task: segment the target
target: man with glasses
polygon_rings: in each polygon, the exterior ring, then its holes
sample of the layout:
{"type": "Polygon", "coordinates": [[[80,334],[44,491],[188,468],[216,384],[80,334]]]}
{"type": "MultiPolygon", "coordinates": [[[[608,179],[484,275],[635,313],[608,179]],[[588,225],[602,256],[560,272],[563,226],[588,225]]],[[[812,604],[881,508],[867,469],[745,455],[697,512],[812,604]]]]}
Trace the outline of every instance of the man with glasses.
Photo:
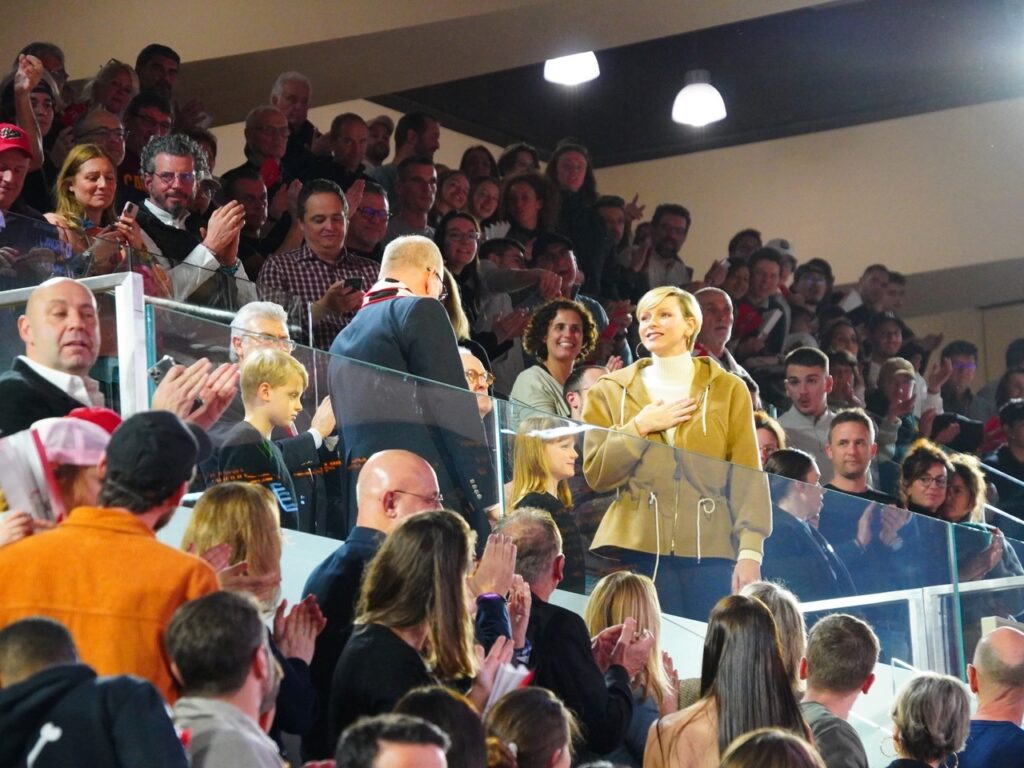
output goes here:
{"type": "Polygon", "coordinates": [[[409,235],[419,235],[430,238],[434,236],[434,229],[428,225],[428,214],[433,206],[437,190],[437,174],[434,162],[424,156],[410,156],[399,163],[393,195],[389,196],[393,209],[399,210],[390,220],[383,242],[385,246],[398,237],[409,235]]]}
{"type": "Polygon", "coordinates": [[[345,244],[349,253],[367,258],[379,263],[383,253],[382,241],[387,231],[389,212],[388,200],[379,184],[370,180],[365,185],[360,204],[350,213],[345,244]]]}
{"type": "Polygon", "coordinates": [[[282,111],[275,107],[266,105],[252,109],[245,119],[245,163],[228,171],[227,175],[246,169],[259,173],[267,189],[268,201],[268,218],[263,230],[263,237],[270,252],[276,251],[286,239],[292,226],[292,220],[288,208],[288,189],[298,176],[291,164],[284,161],[290,134],[288,119],[282,111]]]}
{"type": "MultiPolygon", "coordinates": [[[[84,114],[76,121],[73,130],[74,141],[75,145],[86,144],[94,144],[101,147],[118,167],[125,161],[126,152],[126,131],[120,119],[115,115],[109,112],[100,105],[84,114]]],[[[119,197],[121,191],[119,187],[119,197]]]]}
{"type": "Polygon", "coordinates": [[[238,202],[229,202],[214,211],[201,238],[186,229],[185,221],[189,214],[189,205],[196,193],[196,173],[206,171],[205,157],[196,143],[184,135],[155,136],[144,148],[140,162],[148,195],[137,215],[146,249],[168,273],[173,287],[173,299],[207,306],[234,309],[255,297],[255,291],[238,258],[239,237],[244,221],[244,209],[238,202]]]}
{"type": "MultiPolygon", "coordinates": [[[[489,530],[486,511],[497,503],[497,487],[475,396],[469,392],[453,328],[441,303],[443,261],[437,245],[423,237],[411,236],[397,239],[385,248],[378,282],[367,291],[363,307],[331,345],[330,391],[343,436],[345,454],[342,461],[353,477],[372,454],[384,449],[405,449],[427,460],[434,469],[448,508],[463,513],[478,534],[481,547],[489,530]]],[[[350,517],[356,506],[350,492],[350,517]]]]}
{"type": "Polygon", "coordinates": [[[144,149],[151,138],[167,136],[173,127],[171,102],[164,95],[150,91],[143,91],[134,97],[126,108],[124,118],[125,136],[123,158],[118,167],[118,186],[120,196],[125,200],[130,200],[141,205],[147,196],[147,190],[141,169],[140,159],[144,149]]]}
{"type": "Polygon", "coordinates": [[[288,121],[283,112],[272,106],[267,105],[253,108],[246,117],[244,133],[246,162],[232,171],[247,167],[253,168],[260,172],[272,197],[277,190],[281,181],[290,181],[294,174],[285,171],[282,164],[286,152],[290,131],[288,121]]]}
{"type": "Polygon", "coordinates": [[[303,747],[309,755],[330,753],[326,735],[329,694],[333,672],[354,620],[355,608],[365,566],[376,554],[388,534],[404,519],[424,511],[443,509],[444,502],[435,473],[428,462],[413,453],[403,450],[383,450],[370,457],[360,470],[356,490],[358,509],[354,527],[348,533],[343,544],[312,571],[302,591],[303,596],[314,595],[326,621],[325,630],[318,636],[309,673],[317,690],[317,707],[314,727],[303,747]]]}
{"type": "Polygon", "coordinates": [[[342,190],[332,181],[315,179],[304,186],[297,200],[297,214],[304,241],[300,248],[271,256],[262,267],[260,278],[260,288],[263,296],[273,298],[286,306],[297,301],[305,327],[305,333],[309,332],[307,317],[311,318],[313,345],[320,349],[327,349],[338,334],[352,319],[362,303],[364,290],[376,282],[378,265],[370,260],[349,253],[345,247],[348,210],[348,203],[342,190]]]}

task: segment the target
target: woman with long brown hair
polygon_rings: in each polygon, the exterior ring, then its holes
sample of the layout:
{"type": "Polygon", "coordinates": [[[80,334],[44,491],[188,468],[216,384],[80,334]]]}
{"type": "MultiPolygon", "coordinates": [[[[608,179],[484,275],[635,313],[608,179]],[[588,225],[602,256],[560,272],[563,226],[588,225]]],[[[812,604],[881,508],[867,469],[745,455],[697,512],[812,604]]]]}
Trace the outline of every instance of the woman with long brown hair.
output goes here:
{"type": "Polygon", "coordinates": [[[391,532],[364,575],[353,632],[340,657],[334,673],[330,700],[329,729],[333,740],[357,718],[390,712],[401,697],[418,686],[475,679],[467,695],[480,709],[486,702],[497,666],[511,658],[512,644],[499,637],[486,657],[474,649],[471,610],[466,581],[473,561],[474,534],[461,516],[446,510],[421,512],[406,519],[391,532]]]}
{"type": "Polygon", "coordinates": [[[782,658],[775,621],[766,606],[759,599],[733,595],[722,599],[711,613],[704,645],[701,680],[701,697],[696,704],[663,718],[651,727],[644,757],[644,768],[717,768],[721,756],[736,738],[757,728],[778,727],[804,738],[809,733],[790,685],[782,658]]]}

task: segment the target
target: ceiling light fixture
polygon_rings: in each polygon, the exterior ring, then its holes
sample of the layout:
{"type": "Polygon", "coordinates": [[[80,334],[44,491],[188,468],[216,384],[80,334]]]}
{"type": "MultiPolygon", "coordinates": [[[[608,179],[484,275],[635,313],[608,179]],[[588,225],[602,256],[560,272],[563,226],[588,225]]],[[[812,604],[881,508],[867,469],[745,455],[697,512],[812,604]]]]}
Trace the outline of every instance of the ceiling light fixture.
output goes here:
{"type": "Polygon", "coordinates": [[[593,51],[580,53],[547,60],[544,67],[544,77],[547,81],[563,85],[577,85],[597,78],[600,73],[598,62],[593,51]]]}
{"type": "Polygon", "coordinates": [[[701,127],[725,118],[727,113],[721,94],[710,83],[708,70],[690,70],[685,77],[685,86],[676,96],[672,109],[672,119],[676,122],[697,127],[701,127]]]}

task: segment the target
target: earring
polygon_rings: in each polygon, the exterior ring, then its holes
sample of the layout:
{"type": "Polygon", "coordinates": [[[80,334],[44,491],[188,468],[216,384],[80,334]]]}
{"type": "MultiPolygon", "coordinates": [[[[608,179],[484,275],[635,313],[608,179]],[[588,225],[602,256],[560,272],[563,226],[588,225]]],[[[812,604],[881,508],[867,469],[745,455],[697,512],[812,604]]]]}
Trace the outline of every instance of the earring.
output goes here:
{"type": "Polygon", "coordinates": [[[882,755],[887,758],[896,758],[897,754],[895,748],[895,740],[891,735],[883,737],[880,743],[879,748],[882,755]],[[893,744],[892,749],[894,753],[890,754],[885,752],[885,746],[887,741],[893,744]]]}

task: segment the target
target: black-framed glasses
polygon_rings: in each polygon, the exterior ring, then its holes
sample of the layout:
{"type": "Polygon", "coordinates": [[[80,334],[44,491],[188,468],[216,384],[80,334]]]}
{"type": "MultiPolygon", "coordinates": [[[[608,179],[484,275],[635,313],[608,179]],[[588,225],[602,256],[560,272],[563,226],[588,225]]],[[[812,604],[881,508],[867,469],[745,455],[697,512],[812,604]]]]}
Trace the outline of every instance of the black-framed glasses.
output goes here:
{"type": "Polygon", "coordinates": [[[193,172],[181,172],[177,173],[169,171],[163,172],[153,172],[149,174],[158,179],[164,184],[169,186],[177,180],[181,185],[193,185],[196,179],[196,174],[193,172]]]}
{"type": "Polygon", "coordinates": [[[436,270],[431,268],[427,268],[428,273],[434,275],[439,280],[440,286],[440,292],[438,298],[438,300],[443,302],[449,295],[447,287],[441,274],[436,270]]]}
{"type": "Polygon", "coordinates": [[[427,503],[432,504],[437,508],[443,508],[444,498],[442,492],[437,492],[436,494],[428,495],[421,494],[398,489],[394,489],[394,492],[407,495],[411,495],[427,503]]]}
{"type": "Polygon", "coordinates": [[[234,327],[233,332],[237,334],[247,336],[263,346],[270,346],[279,348],[285,351],[290,352],[294,350],[296,346],[296,342],[288,337],[281,337],[234,327]]]}
{"type": "Polygon", "coordinates": [[[358,213],[369,219],[375,219],[381,222],[385,222],[389,219],[389,214],[387,210],[374,208],[366,206],[361,206],[356,209],[358,213]]]}
{"type": "Polygon", "coordinates": [[[924,488],[930,488],[933,484],[938,488],[946,488],[948,481],[946,476],[933,476],[925,474],[918,476],[915,480],[920,482],[924,488]]]}
{"type": "Polygon", "coordinates": [[[490,387],[495,382],[495,376],[491,373],[486,371],[482,372],[478,372],[474,370],[466,370],[465,374],[468,384],[473,387],[477,386],[478,382],[482,382],[485,386],[490,387]]]}

